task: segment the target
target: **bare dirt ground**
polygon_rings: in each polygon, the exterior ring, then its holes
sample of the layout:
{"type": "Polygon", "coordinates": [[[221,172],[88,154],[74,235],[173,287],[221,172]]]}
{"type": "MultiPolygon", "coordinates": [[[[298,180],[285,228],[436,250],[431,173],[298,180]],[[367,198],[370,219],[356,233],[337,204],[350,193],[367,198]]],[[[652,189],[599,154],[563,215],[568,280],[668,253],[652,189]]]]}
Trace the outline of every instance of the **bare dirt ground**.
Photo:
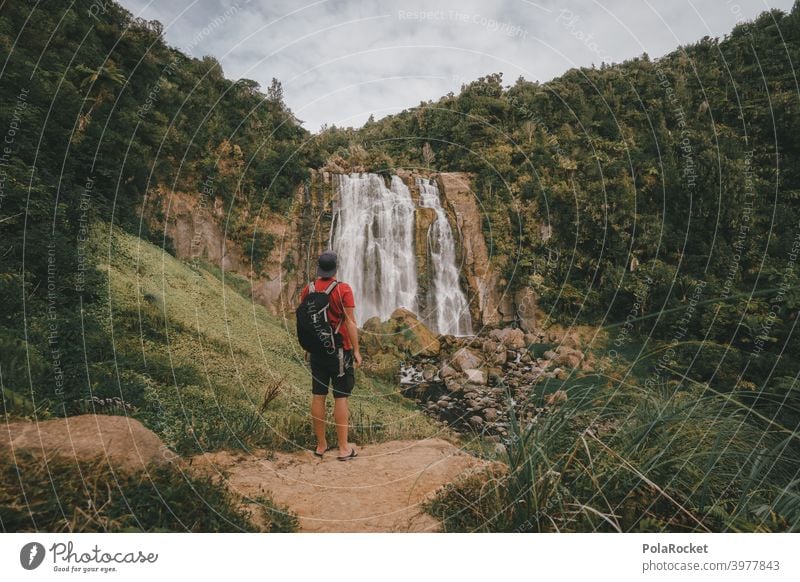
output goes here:
{"type": "Polygon", "coordinates": [[[480,469],[485,463],[441,439],[426,439],[417,441],[396,441],[358,447],[358,458],[344,462],[336,460],[336,451],[329,451],[321,461],[310,452],[292,453],[272,453],[265,451],[249,454],[224,451],[204,454],[193,458],[192,465],[200,470],[223,476],[229,487],[240,495],[251,497],[267,494],[277,503],[287,506],[299,516],[301,532],[421,532],[438,531],[440,523],[422,510],[420,504],[441,487],[458,479],[462,474],[480,469]]]}

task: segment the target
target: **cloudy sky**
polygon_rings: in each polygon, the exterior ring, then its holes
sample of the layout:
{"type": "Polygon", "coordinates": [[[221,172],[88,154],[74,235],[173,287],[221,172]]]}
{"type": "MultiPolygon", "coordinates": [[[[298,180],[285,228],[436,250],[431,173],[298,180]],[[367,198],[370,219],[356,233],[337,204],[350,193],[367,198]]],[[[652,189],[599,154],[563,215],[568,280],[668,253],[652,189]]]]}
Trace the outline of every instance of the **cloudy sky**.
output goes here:
{"type": "Polygon", "coordinates": [[[228,78],[252,78],[266,88],[274,76],[282,81],[286,102],[311,132],[326,124],[360,126],[372,113],[378,118],[458,90],[465,83],[491,72],[502,72],[508,85],[521,75],[530,80],[548,81],[571,67],[621,61],[647,52],[653,58],[706,36],[724,36],[738,21],[747,20],[770,8],[791,9],[791,0],[382,0],[120,0],[134,15],[163,22],[168,43],[194,56],[212,55],[221,62],[228,78]]]}

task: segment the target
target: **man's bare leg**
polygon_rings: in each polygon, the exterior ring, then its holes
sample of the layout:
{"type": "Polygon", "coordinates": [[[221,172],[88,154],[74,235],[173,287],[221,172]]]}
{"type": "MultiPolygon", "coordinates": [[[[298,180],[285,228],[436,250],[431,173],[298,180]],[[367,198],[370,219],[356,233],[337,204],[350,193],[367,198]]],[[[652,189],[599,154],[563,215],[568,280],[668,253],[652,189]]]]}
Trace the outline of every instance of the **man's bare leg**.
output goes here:
{"type": "Polygon", "coordinates": [[[317,440],[316,452],[320,454],[324,453],[327,449],[326,432],[326,395],[312,395],[311,412],[314,432],[317,440]]]}
{"type": "Polygon", "coordinates": [[[348,398],[346,397],[334,398],[334,418],[336,426],[339,456],[348,456],[351,452],[351,448],[348,442],[349,414],[348,398]]]}

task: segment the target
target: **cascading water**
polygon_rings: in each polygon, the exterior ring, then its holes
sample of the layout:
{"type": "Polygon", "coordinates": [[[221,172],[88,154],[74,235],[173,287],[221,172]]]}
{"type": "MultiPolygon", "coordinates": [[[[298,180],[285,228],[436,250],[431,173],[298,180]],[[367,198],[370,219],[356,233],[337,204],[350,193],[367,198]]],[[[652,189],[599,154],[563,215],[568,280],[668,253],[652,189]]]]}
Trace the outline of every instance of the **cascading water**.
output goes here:
{"type": "MultiPolygon", "coordinates": [[[[356,295],[356,316],[359,324],[375,315],[384,322],[399,306],[419,314],[417,295],[419,291],[415,252],[415,206],[408,188],[399,177],[393,175],[389,189],[381,176],[374,174],[337,175],[338,199],[335,204],[329,245],[337,252],[339,259],[338,278],[351,284],[356,295]]],[[[456,335],[472,335],[471,321],[466,299],[460,287],[453,234],[440,200],[437,186],[430,181],[417,179],[420,192],[420,206],[434,209],[437,217],[428,231],[428,244],[430,283],[426,298],[427,308],[421,319],[435,332],[456,335]]]]}
{"type": "Polygon", "coordinates": [[[416,313],[418,283],[414,252],[414,204],[409,190],[399,177],[392,177],[391,188],[387,188],[382,177],[374,174],[338,175],[339,199],[335,206],[331,232],[331,245],[340,258],[337,278],[350,283],[356,294],[356,317],[359,324],[371,317],[378,316],[382,321],[388,319],[395,309],[402,307],[416,313]]]}
{"type": "Polygon", "coordinates": [[[439,192],[435,182],[425,179],[417,178],[416,182],[420,192],[420,206],[434,209],[437,219],[431,225],[428,232],[428,247],[430,259],[431,281],[427,296],[427,311],[423,318],[427,325],[440,333],[461,336],[472,334],[471,319],[466,298],[459,285],[459,273],[456,262],[455,242],[449,222],[440,201],[439,192]]]}

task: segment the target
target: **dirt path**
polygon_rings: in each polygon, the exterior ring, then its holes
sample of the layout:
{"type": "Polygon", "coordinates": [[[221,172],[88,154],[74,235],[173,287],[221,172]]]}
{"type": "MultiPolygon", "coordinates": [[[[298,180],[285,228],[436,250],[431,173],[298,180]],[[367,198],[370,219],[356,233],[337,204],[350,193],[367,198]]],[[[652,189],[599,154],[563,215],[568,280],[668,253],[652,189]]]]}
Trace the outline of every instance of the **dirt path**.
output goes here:
{"type": "Polygon", "coordinates": [[[287,506],[299,516],[301,530],[311,532],[415,532],[436,531],[440,526],[439,522],[421,510],[420,503],[442,486],[455,480],[464,473],[482,466],[484,462],[463,452],[452,444],[440,439],[428,439],[417,441],[395,441],[358,448],[359,457],[343,463],[336,459],[336,451],[329,451],[321,461],[310,452],[245,454],[225,452],[208,453],[194,458],[192,464],[202,470],[225,475],[228,486],[239,494],[253,496],[268,493],[277,503],[287,506]]]}

